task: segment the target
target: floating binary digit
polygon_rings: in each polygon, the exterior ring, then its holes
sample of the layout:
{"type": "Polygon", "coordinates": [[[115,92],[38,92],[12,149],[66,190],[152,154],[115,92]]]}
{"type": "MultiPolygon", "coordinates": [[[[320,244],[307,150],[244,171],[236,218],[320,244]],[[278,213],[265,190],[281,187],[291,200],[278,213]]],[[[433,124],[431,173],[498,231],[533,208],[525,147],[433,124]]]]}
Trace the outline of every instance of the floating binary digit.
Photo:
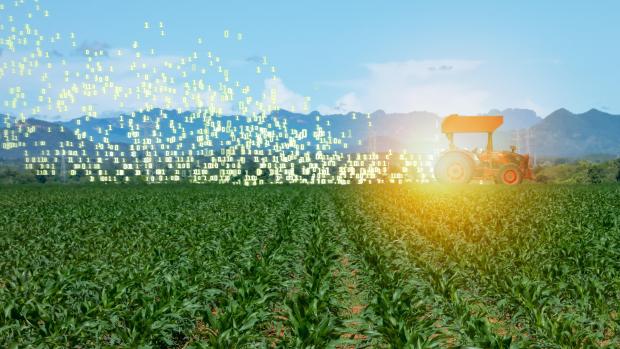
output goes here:
{"type": "MultiPolygon", "coordinates": [[[[197,45],[188,52],[169,56],[160,56],[156,47],[145,46],[138,39],[128,40],[126,47],[113,48],[103,42],[83,40],[77,31],[44,33],[35,24],[51,14],[37,1],[23,1],[0,5],[0,44],[4,53],[0,58],[0,77],[3,114],[1,146],[3,150],[23,156],[25,168],[41,176],[80,177],[93,182],[127,182],[139,179],[149,182],[176,181],[234,183],[249,185],[292,182],[308,183],[425,182],[431,178],[432,156],[426,154],[376,153],[368,140],[357,139],[351,129],[374,128],[370,113],[365,119],[350,115],[345,126],[338,118],[347,116],[299,116],[296,111],[307,113],[311,110],[311,97],[305,96],[297,103],[282,105],[280,77],[276,76],[277,68],[265,55],[247,60],[258,81],[243,81],[230,63],[208,48],[203,38],[189,40],[197,45]],[[59,115],[63,118],[82,116],[70,121],[47,122],[29,118],[40,114],[59,115]],[[103,119],[99,105],[116,105],[121,111],[103,119]],[[76,57],[65,57],[67,43],[76,57]],[[19,11],[22,7],[34,10],[19,11]]],[[[164,22],[143,21],[143,31],[156,35],[159,40],[167,40],[164,22]]],[[[244,43],[244,33],[224,29],[223,38],[237,44],[244,43]]]]}

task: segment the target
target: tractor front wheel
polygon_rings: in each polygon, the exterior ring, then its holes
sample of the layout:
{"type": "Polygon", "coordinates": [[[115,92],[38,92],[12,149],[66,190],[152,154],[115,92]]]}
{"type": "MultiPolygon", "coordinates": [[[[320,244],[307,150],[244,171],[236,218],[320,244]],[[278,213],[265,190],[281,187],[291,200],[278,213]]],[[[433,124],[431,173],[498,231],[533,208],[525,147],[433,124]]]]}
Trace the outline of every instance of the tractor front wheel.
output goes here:
{"type": "Polygon", "coordinates": [[[496,182],[500,184],[509,185],[516,185],[521,183],[523,179],[523,174],[518,166],[514,164],[506,164],[501,167],[497,175],[496,182]]]}
{"type": "Polygon", "coordinates": [[[435,167],[435,176],[438,181],[443,183],[460,184],[465,184],[470,182],[473,174],[473,162],[466,154],[455,152],[450,152],[445,154],[440,158],[435,167]]]}

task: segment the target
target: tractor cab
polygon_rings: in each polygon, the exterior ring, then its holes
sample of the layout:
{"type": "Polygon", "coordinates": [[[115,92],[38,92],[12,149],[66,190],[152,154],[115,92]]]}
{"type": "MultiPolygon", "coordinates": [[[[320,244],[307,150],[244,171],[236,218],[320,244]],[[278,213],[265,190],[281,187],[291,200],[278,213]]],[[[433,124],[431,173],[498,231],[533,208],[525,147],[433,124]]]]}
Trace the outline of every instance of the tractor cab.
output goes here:
{"type": "Polygon", "coordinates": [[[529,162],[529,155],[516,153],[516,147],[512,146],[510,151],[495,151],[493,147],[493,132],[503,124],[503,116],[469,116],[451,115],[443,119],[441,127],[449,142],[449,149],[442,153],[435,167],[435,176],[440,182],[449,183],[469,183],[472,179],[479,180],[493,180],[497,183],[512,185],[521,183],[524,178],[533,180],[529,162]],[[454,143],[454,133],[487,133],[486,149],[472,151],[458,148],[454,143]]]}

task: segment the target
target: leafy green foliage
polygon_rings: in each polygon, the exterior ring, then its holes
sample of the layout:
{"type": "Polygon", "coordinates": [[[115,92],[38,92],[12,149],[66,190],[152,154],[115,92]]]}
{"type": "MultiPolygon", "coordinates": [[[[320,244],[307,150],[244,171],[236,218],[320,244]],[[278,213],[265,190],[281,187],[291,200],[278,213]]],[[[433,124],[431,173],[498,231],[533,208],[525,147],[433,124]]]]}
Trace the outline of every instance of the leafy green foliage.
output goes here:
{"type": "Polygon", "coordinates": [[[597,160],[593,161],[581,160],[572,162],[568,162],[562,159],[553,161],[545,161],[541,166],[537,166],[534,170],[535,180],[540,183],[568,183],[591,184],[609,183],[620,182],[620,159],[610,160],[597,160]]]}
{"type": "Polygon", "coordinates": [[[154,347],[217,348],[271,347],[292,348],[359,347],[398,348],[511,348],[534,347],[563,348],[620,347],[620,188],[616,185],[581,186],[533,185],[516,188],[492,186],[443,187],[439,186],[271,186],[248,188],[237,186],[1,186],[0,191],[0,347],[154,347]]]}

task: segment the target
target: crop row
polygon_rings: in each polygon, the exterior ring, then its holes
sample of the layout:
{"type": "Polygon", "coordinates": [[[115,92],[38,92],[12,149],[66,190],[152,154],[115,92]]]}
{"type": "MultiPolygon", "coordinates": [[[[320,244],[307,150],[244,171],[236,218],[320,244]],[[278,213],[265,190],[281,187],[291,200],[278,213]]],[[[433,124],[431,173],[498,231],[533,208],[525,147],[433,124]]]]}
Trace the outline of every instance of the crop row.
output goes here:
{"type": "Polygon", "coordinates": [[[523,191],[492,188],[420,188],[384,187],[380,189],[370,187],[356,190],[351,195],[359,200],[357,207],[364,211],[350,217],[374,217],[366,220],[379,222],[366,235],[377,232],[402,245],[409,254],[409,260],[401,263],[398,267],[413,265],[418,267],[434,287],[435,294],[443,294],[450,309],[462,303],[481,328],[478,334],[469,332],[457,313],[447,314],[448,323],[465,335],[461,340],[485,347],[508,344],[513,340],[525,345],[539,345],[564,347],[601,346],[618,344],[618,264],[620,236],[617,223],[620,211],[618,187],[606,187],[598,189],[573,187],[529,188],[523,191]],[[487,328],[492,329],[490,337],[486,335],[487,328]],[[510,201],[511,205],[497,204],[510,201]],[[484,344],[487,336],[491,341],[484,344]]]}
{"type": "Polygon", "coordinates": [[[89,347],[232,348],[261,347],[298,348],[351,347],[404,348],[461,347],[498,348],[534,347],[559,348],[620,347],[620,188],[616,186],[525,186],[518,188],[469,186],[452,188],[437,186],[271,186],[255,188],[220,186],[162,186],[0,187],[0,347],[89,347]]]}
{"type": "Polygon", "coordinates": [[[18,192],[3,199],[3,227],[0,243],[2,251],[0,301],[3,305],[0,327],[2,343],[38,343],[48,346],[72,346],[143,345],[170,346],[191,340],[198,328],[216,336],[203,336],[208,342],[214,337],[225,347],[228,340],[248,340],[258,337],[256,327],[264,323],[269,310],[258,301],[272,296],[274,285],[281,282],[274,266],[280,264],[278,251],[282,251],[278,217],[291,205],[290,192],[258,191],[250,198],[231,189],[195,193],[188,189],[112,191],[103,188],[100,193],[90,189],[75,189],[69,201],[61,192],[29,198],[18,192]]]}

